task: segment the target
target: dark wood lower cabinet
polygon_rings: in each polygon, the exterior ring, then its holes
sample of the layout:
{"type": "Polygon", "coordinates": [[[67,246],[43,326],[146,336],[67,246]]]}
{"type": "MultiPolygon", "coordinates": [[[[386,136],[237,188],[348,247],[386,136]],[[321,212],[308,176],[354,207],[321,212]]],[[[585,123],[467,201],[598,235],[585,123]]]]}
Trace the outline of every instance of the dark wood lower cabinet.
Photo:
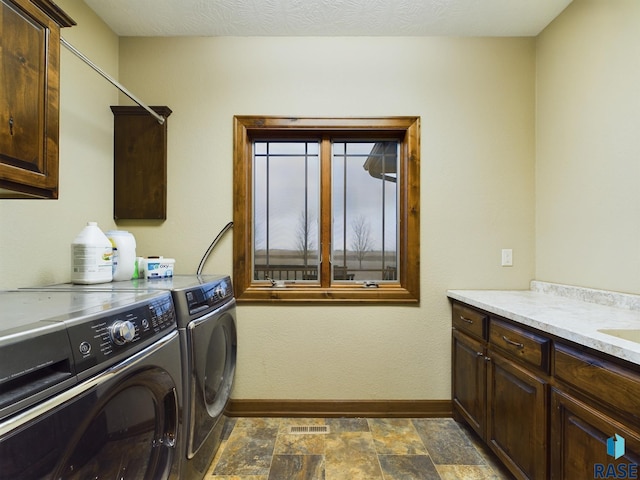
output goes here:
{"type": "MultiPolygon", "coordinates": [[[[550,441],[550,478],[563,480],[609,478],[640,478],[640,433],[622,422],[612,418],[593,406],[557,388],[553,388],[551,392],[550,441]],[[607,443],[614,440],[624,441],[624,454],[617,459],[608,454],[607,443]]],[[[640,398],[638,404],[640,409],[640,398]]]]}
{"type": "Polygon", "coordinates": [[[487,425],[486,440],[490,447],[516,477],[524,479],[545,479],[547,475],[547,418],[548,414],[547,391],[547,384],[544,379],[490,349],[488,357],[487,416],[487,425]]]}
{"type": "Polygon", "coordinates": [[[548,447],[548,375],[549,355],[548,340],[474,310],[467,306],[454,303],[453,312],[452,359],[453,366],[452,393],[454,416],[468,423],[488,445],[516,478],[541,480],[548,477],[548,447]]]}
{"type": "Polygon", "coordinates": [[[452,364],[452,393],[454,417],[469,424],[517,479],[543,479],[566,480],[640,478],[640,367],[614,357],[468,306],[453,302],[452,364]],[[618,453],[610,450],[617,441],[618,453]]]}

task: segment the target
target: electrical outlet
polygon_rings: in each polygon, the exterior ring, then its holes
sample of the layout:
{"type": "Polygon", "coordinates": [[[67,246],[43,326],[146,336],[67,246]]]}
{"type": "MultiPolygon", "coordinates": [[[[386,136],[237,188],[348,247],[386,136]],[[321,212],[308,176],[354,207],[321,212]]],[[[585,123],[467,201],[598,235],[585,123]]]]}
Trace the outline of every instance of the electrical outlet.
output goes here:
{"type": "Polygon", "coordinates": [[[512,249],[502,249],[501,264],[503,267],[508,266],[513,266],[513,254],[512,249]]]}

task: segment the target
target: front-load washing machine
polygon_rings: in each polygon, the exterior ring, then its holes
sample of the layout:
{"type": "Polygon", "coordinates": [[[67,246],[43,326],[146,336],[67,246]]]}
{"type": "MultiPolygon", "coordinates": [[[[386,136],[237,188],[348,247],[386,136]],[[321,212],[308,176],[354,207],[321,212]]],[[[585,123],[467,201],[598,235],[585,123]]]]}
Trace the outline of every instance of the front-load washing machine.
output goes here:
{"type": "Polygon", "coordinates": [[[225,275],[177,275],[172,277],[155,279],[141,279],[90,285],[61,284],[43,288],[54,290],[123,291],[170,291],[176,311],[178,330],[180,339],[183,380],[183,419],[184,431],[182,446],[181,480],[201,480],[205,475],[221,443],[226,422],[225,409],[229,400],[234,380],[237,354],[236,304],[230,277],[225,275]]]}
{"type": "Polygon", "coordinates": [[[116,478],[126,480],[179,480],[181,455],[177,440],[181,435],[181,388],[180,347],[172,298],[167,292],[62,292],[11,291],[0,293],[0,480],[24,480],[47,479],[83,480],[98,478],[116,478]]]}

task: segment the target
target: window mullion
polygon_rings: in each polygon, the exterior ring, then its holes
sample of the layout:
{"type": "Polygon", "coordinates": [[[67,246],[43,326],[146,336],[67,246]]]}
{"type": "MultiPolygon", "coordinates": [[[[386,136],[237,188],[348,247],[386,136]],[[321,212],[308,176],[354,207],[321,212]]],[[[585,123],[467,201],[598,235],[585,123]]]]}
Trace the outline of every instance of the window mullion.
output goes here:
{"type": "Polygon", "coordinates": [[[320,273],[321,287],[330,287],[331,265],[331,240],[332,220],[333,216],[332,211],[331,184],[332,179],[331,172],[331,139],[325,136],[321,141],[320,152],[321,178],[321,183],[320,187],[321,191],[321,202],[320,209],[321,213],[320,230],[321,258],[320,273]]]}
{"type": "Polygon", "coordinates": [[[342,229],[343,233],[342,244],[342,265],[346,270],[347,264],[347,259],[346,259],[348,247],[347,246],[347,189],[349,181],[350,180],[347,175],[347,164],[349,160],[349,150],[348,152],[349,143],[345,142],[344,145],[343,174],[342,208],[343,207],[342,215],[343,221],[342,229]]]}
{"type": "Polygon", "coordinates": [[[270,175],[269,177],[270,169],[270,142],[266,142],[266,179],[266,194],[265,203],[266,213],[265,217],[266,249],[266,264],[269,265],[270,263],[270,204],[269,200],[270,196],[270,175]]]}

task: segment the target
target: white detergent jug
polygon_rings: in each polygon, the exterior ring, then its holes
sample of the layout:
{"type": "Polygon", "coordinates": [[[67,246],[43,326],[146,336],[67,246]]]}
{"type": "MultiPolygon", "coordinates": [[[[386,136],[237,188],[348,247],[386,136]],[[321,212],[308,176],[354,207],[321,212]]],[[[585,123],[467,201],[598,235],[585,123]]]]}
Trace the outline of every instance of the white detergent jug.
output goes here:
{"type": "Polygon", "coordinates": [[[111,230],[105,233],[113,247],[113,281],[130,280],[134,275],[136,260],[136,242],[134,237],[130,232],[122,230],[111,230]]]}
{"type": "Polygon", "coordinates": [[[112,257],[113,251],[111,243],[104,233],[101,231],[96,222],[88,222],[86,227],[77,235],[71,245],[71,283],[84,284],[104,283],[112,281],[112,257]]]}

